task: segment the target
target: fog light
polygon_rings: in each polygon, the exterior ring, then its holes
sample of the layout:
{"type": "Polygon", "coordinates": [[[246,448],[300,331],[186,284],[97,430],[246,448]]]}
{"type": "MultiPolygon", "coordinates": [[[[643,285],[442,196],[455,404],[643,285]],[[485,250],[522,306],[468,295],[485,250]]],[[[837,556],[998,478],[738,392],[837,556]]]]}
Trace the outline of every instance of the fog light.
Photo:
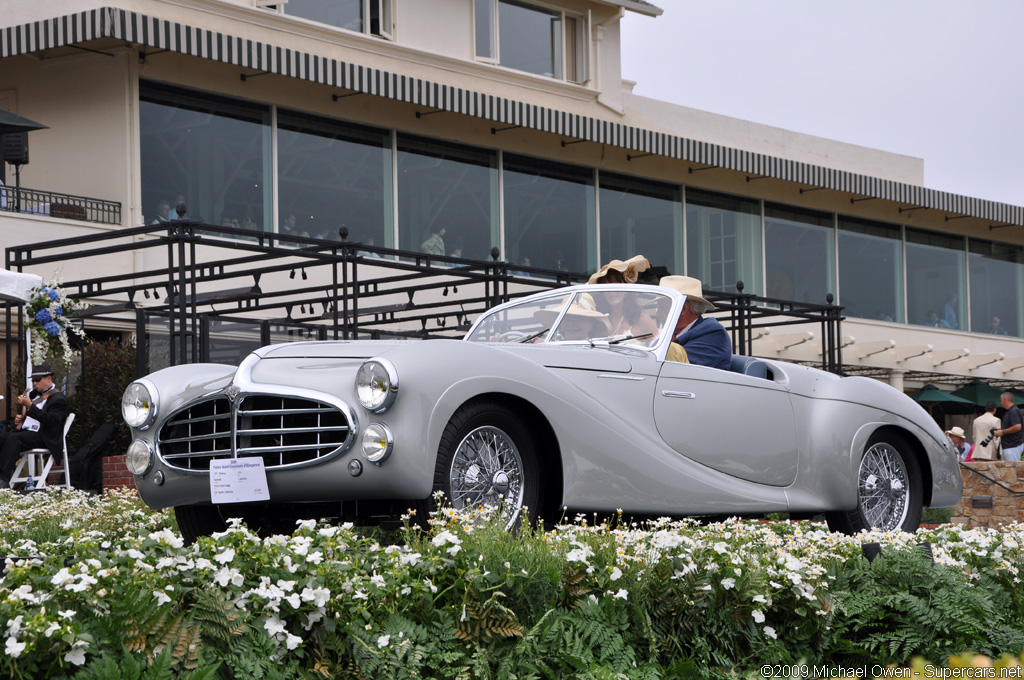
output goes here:
{"type": "Polygon", "coordinates": [[[393,438],[390,429],[382,423],[372,423],[367,426],[362,435],[361,442],[362,455],[371,462],[379,465],[390,456],[393,446],[393,438]]]}
{"type": "Polygon", "coordinates": [[[128,469],[135,475],[143,475],[151,468],[153,457],[153,449],[150,443],[146,440],[140,439],[136,439],[130,445],[127,451],[125,462],[128,469]]]}
{"type": "Polygon", "coordinates": [[[362,472],[362,464],[357,458],[352,458],[348,463],[347,467],[350,475],[354,477],[358,477],[362,472]]]}

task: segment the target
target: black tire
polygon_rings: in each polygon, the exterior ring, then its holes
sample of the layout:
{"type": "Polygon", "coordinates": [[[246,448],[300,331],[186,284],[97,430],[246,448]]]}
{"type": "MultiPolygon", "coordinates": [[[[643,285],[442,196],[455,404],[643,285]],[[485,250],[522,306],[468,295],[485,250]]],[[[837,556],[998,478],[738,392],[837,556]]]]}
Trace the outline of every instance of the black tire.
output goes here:
{"type": "Polygon", "coordinates": [[[515,528],[523,519],[523,508],[527,508],[526,519],[532,523],[537,519],[542,492],[535,439],[519,416],[505,407],[491,402],[470,403],[457,411],[447,425],[440,439],[432,489],[444,492],[444,501],[456,509],[479,504],[494,505],[502,504],[507,515],[506,528],[515,528]]]}
{"type": "Polygon", "coordinates": [[[831,531],[853,534],[862,530],[879,529],[887,531],[900,530],[913,533],[919,527],[923,504],[923,481],[919,463],[904,440],[898,435],[884,433],[873,435],[868,441],[858,471],[857,479],[858,491],[858,506],[855,510],[826,513],[826,520],[831,531]]]}
{"type": "Polygon", "coordinates": [[[191,545],[201,536],[205,536],[226,530],[227,526],[219,511],[218,507],[210,505],[192,505],[190,506],[175,506],[174,510],[180,532],[186,544],[191,545]]]}

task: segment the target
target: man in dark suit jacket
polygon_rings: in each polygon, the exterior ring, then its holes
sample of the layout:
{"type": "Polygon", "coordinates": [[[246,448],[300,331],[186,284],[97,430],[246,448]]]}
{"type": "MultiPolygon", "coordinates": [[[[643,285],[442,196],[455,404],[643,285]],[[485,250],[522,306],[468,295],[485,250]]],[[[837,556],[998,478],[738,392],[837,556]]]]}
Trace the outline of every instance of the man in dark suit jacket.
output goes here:
{"type": "Polygon", "coordinates": [[[31,377],[34,388],[26,395],[20,395],[17,401],[19,405],[27,407],[26,414],[15,416],[15,431],[0,433],[0,488],[9,488],[15,467],[23,451],[34,448],[46,448],[55,456],[63,456],[63,445],[64,425],[69,413],[66,397],[54,386],[53,373],[48,364],[41,364],[33,367],[31,377]]]}
{"type": "Polygon", "coordinates": [[[685,352],[675,350],[671,345],[667,359],[674,361],[687,361],[694,364],[729,370],[732,356],[731,340],[725,328],[714,317],[704,317],[700,315],[716,309],[711,303],[702,297],[702,283],[695,278],[683,276],[665,276],[660,280],[659,285],[673,288],[687,297],[674,331],[673,345],[679,344],[685,352]]]}

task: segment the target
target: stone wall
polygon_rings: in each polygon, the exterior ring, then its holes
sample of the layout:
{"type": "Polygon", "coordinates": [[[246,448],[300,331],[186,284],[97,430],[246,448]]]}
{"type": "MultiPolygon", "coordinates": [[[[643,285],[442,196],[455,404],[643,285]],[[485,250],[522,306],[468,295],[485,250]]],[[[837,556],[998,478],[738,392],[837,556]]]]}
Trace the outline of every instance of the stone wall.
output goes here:
{"type": "Polygon", "coordinates": [[[973,527],[996,528],[1001,525],[1024,521],[1024,463],[998,461],[966,463],[961,466],[961,474],[963,482],[963,494],[960,503],[953,509],[951,521],[973,527]]]}

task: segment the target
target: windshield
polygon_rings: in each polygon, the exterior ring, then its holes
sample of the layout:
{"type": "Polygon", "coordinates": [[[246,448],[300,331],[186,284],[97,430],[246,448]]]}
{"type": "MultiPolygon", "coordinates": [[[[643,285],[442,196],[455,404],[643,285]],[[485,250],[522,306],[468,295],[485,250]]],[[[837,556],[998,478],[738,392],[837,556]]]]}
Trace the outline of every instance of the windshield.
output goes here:
{"type": "Polygon", "coordinates": [[[481,319],[465,340],[474,342],[539,343],[609,342],[654,347],[665,333],[673,299],[653,286],[629,286],[599,285],[561,295],[530,300],[496,309],[481,319]]]}

